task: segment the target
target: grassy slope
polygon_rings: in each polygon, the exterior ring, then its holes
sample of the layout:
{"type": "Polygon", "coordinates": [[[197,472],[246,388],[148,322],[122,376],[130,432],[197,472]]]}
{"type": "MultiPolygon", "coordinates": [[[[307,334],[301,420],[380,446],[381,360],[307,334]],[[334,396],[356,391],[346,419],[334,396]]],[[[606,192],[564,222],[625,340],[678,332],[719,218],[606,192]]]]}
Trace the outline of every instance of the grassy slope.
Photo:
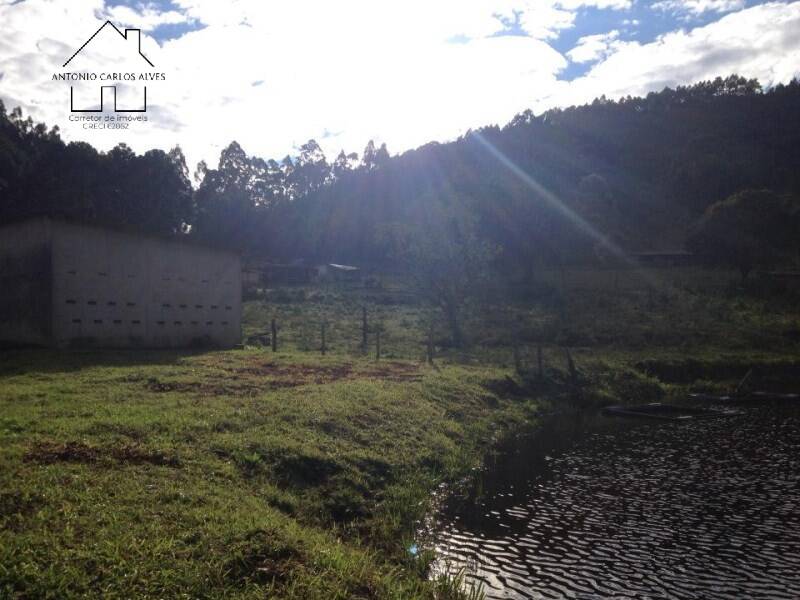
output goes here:
{"type": "Polygon", "coordinates": [[[415,561],[403,556],[413,521],[421,516],[430,490],[438,479],[465,472],[499,428],[520,423],[527,412],[521,403],[498,398],[483,385],[498,375],[497,370],[448,367],[438,370],[406,362],[383,362],[246,350],[192,354],[119,352],[98,354],[23,352],[3,356],[0,401],[0,596],[53,597],[92,595],[107,597],[265,597],[325,598],[430,596],[434,587],[417,576],[415,561]]]}
{"type": "Polygon", "coordinates": [[[532,390],[533,396],[573,395],[565,381],[563,344],[573,349],[586,399],[607,402],[653,399],[691,387],[726,390],[751,366],[760,365],[764,382],[771,364],[798,367],[800,324],[796,294],[762,294],[758,287],[741,290],[729,285],[730,275],[676,269],[635,276],[610,271],[547,273],[527,297],[466,314],[467,330],[475,345],[465,354],[445,348],[446,331],[436,329],[440,358],[436,369],[420,364],[427,313],[404,293],[330,289],[278,291],[269,302],[250,301],[245,308],[245,335],[265,331],[274,316],[280,325],[281,353],[258,350],[200,353],[77,353],[25,352],[0,355],[0,597],[133,596],[348,598],[353,597],[448,597],[453,590],[423,581],[424,560],[410,559],[403,550],[436,482],[463,474],[498,433],[530,418],[534,403],[495,394],[512,364],[511,340],[517,338],[525,365],[535,370],[535,345],[543,344],[547,382],[532,390]],[[384,362],[361,356],[360,306],[367,305],[371,326],[381,325],[384,362]],[[330,355],[319,356],[319,325],[327,320],[330,355]]]}
{"type": "MultiPolygon", "coordinates": [[[[649,358],[669,360],[690,357],[718,362],[722,356],[738,360],[796,356],[800,350],[800,292],[778,293],[753,280],[742,290],[736,274],[695,268],[667,268],[642,271],[622,270],[573,270],[539,273],[537,285],[513,290],[518,299],[509,302],[507,293],[486,301],[482,307],[466,311],[464,328],[473,344],[467,353],[446,348],[447,331],[439,321],[435,329],[438,356],[464,364],[489,364],[504,368],[512,367],[512,340],[516,340],[528,365],[534,363],[534,346],[542,344],[548,365],[564,369],[563,346],[569,346],[583,365],[633,363],[649,358]]],[[[280,290],[269,296],[269,302],[251,301],[245,307],[245,336],[268,331],[270,319],[276,317],[282,346],[303,351],[316,351],[320,345],[320,323],[328,321],[327,342],[334,351],[353,356],[361,355],[361,306],[367,306],[370,328],[382,327],[382,355],[413,360],[423,359],[429,312],[389,280],[381,291],[334,288],[280,290]]],[[[370,332],[370,352],[374,352],[374,334],[370,332]]]]}

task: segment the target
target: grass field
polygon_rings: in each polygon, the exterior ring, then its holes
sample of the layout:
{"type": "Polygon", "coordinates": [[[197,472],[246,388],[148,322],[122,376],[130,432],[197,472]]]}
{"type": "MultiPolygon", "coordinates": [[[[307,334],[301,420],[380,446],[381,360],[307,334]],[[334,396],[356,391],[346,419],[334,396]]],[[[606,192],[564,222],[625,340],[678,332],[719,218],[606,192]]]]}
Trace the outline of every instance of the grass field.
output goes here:
{"type": "Polygon", "coordinates": [[[369,355],[375,355],[375,330],[380,328],[383,357],[423,360],[428,324],[433,317],[437,357],[449,363],[491,365],[503,368],[513,367],[513,346],[530,355],[539,344],[554,366],[563,366],[563,347],[568,347],[589,362],[610,357],[627,358],[635,362],[647,358],[691,356],[716,360],[722,355],[793,356],[800,348],[800,292],[753,280],[743,287],[735,273],[695,268],[671,268],[642,270],[571,270],[541,273],[534,285],[500,289],[477,304],[465,307],[464,328],[470,347],[463,349],[451,348],[440,315],[390,279],[379,289],[337,287],[280,289],[267,294],[266,299],[246,302],[244,338],[268,331],[271,318],[278,322],[280,347],[317,354],[321,344],[321,324],[327,322],[326,341],[330,351],[354,357],[362,357],[361,308],[367,308],[369,331],[369,355]]]}
{"type": "Polygon", "coordinates": [[[589,404],[659,398],[694,388],[727,389],[754,365],[764,386],[788,382],[799,367],[800,317],[796,294],[732,286],[729,278],[691,270],[672,270],[634,278],[609,272],[572,272],[544,275],[538,285],[489,298],[464,314],[470,347],[457,350],[448,346],[446,330],[436,325],[436,365],[423,361],[425,332],[432,313],[404,290],[385,283],[382,289],[319,288],[274,290],[245,304],[244,338],[267,331],[272,317],[279,321],[279,352],[251,345],[239,350],[199,352],[63,352],[31,350],[0,353],[0,598],[102,598],[457,598],[454,582],[427,582],[424,575],[430,555],[411,556],[414,526],[429,506],[430,492],[441,482],[463,477],[498,437],[534,421],[540,407],[577,398],[589,404]],[[366,306],[369,320],[369,353],[361,349],[361,308],[366,306]],[[578,380],[568,378],[563,347],[570,347],[578,368],[578,380]],[[513,345],[517,344],[526,374],[513,373],[513,345]],[[538,381],[535,349],[543,346],[545,377],[538,381]],[[319,353],[321,322],[326,322],[328,354],[319,353]],[[381,328],[382,360],[374,360],[375,330],[381,328]]]}
{"type": "Polygon", "coordinates": [[[422,517],[430,490],[440,481],[465,473],[497,434],[530,418],[533,404],[502,398],[490,390],[498,370],[448,366],[438,370],[411,362],[359,360],[246,350],[224,352],[67,354],[32,351],[4,355],[0,377],[0,596],[25,598],[104,597],[265,597],[315,598],[430,597],[436,587],[419,577],[424,561],[406,554],[414,521],[422,517]]]}

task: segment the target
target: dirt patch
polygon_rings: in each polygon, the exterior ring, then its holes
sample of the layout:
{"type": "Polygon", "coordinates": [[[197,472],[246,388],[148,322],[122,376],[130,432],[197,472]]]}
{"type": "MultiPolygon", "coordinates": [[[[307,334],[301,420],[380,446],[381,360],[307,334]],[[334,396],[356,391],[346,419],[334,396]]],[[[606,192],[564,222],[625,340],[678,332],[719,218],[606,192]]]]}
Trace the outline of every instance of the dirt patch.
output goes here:
{"type": "Polygon", "coordinates": [[[416,381],[420,379],[419,369],[418,365],[396,362],[383,363],[354,371],[353,365],[348,364],[338,365],[282,365],[270,362],[231,369],[235,373],[269,378],[268,386],[277,387],[291,387],[310,384],[326,384],[345,379],[373,378],[397,382],[416,381]]]}
{"type": "Polygon", "coordinates": [[[269,384],[279,387],[290,387],[308,384],[324,384],[350,377],[353,369],[350,365],[280,365],[270,362],[230,369],[235,373],[269,378],[269,384]]]}
{"type": "Polygon", "coordinates": [[[148,378],[144,385],[146,389],[153,392],[162,393],[175,392],[173,391],[184,392],[198,391],[203,388],[203,384],[199,382],[163,382],[155,378],[148,378]]]}
{"type": "Polygon", "coordinates": [[[321,385],[333,383],[337,381],[369,378],[395,382],[419,381],[421,377],[418,365],[398,362],[389,362],[372,365],[356,370],[352,364],[327,365],[280,364],[269,361],[261,363],[253,363],[240,366],[231,366],[226,369],[230,375],[211,381],[163,381],[151,376],[144,381],[144,388],[153,393],[169,393],[173,392],[212,396],[232,395],[237,396],[253,396],[266,391],[312,384],[321,385]]]}
{"type": "Polygon", "coordinates": [[[149,450],[136,445],[102,446],[92,446],[79,442],[58,443],[54,442],[41,442],[34,445],[25,456],[25,460],[45,464],[51,464],[59,462],[94,463],[111,460],[126,464],[142,464],[146,463],[155,465],[176,467],[180,466],[180,462],[176,456],[160,451],[149,450]]]}
{"type": "Polygon", "coordinates": [[[156,378],[149,378],[145,383],[145,388],[149,391],[157,393],[167,393],[171,392],[190,393],[212,396],[234,395],[239,396],[251,396],[274,387],[269,381],[257,384],[253,382],[239,381],[207,382],[203,381],[185,382],[167,382],[161,381],[156,378]]]}

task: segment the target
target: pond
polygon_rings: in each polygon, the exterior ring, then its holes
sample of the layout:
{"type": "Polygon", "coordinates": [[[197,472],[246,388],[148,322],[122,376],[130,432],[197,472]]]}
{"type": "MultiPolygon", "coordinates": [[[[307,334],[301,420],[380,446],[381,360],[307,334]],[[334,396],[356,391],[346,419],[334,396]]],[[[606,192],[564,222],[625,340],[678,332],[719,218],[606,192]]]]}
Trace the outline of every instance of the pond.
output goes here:
{"type": "Polygon", "coordinates": [[[443,497],[427,522],[425,534],[439,556],[433,565],[433,575],[465,570],[467,586],[480,586],[487,598],[800,598],[800,403],[745,405],[739,417],[679,422],[644,421],[602,416],[593,412],[563,414],[548,418],[538,430],[504,441],[464,487],[443,497]]]}

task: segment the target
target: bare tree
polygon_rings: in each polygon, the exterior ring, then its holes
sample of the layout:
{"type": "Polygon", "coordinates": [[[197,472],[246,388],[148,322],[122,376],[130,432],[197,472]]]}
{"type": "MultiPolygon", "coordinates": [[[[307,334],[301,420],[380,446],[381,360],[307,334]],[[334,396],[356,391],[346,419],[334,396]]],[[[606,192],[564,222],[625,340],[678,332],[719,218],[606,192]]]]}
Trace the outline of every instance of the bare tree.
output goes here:
{"type": "Polygon", "coordinates": [[[411,224],[395,224],[390,228],[395,258],[402,263],[420,295],[442,310],[455,346],[460,348],[465,342],[462,325],[463,310],[466,303],[477,297],[490,276],[490,264],[500,249],[478,238],[474,221],[468,217],[467,212],[454,207],[454,202],[446,204],[435,201],[428,204],[429,210],[424,221],[411,224]]]}

